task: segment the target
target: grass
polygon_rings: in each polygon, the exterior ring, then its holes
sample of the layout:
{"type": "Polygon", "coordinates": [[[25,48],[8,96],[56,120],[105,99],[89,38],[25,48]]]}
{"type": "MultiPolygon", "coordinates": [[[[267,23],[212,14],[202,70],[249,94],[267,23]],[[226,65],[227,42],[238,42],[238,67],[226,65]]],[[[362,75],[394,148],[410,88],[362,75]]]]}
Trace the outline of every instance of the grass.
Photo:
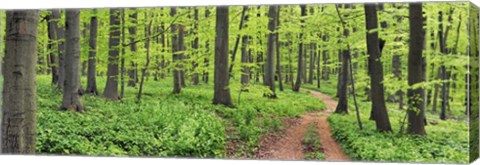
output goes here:
{"type": "MultiPolygon", "coordinates": [[[[160,81],[147,80],[145,84],[141,103],[136,104],[135,99],[137,88],[127,87],[125,91],[125,98],[120,101],[108,101],[99,96],[83,95],[83,102],[88,111],[84,113],[58,110],[61,102],[62,93],[50,84],[50,76],[37,75],[37,153],[44,154],[56,154],[106,156],[141,156],[176,157],[226,158],[227,142],[232,141],[239,145],[234,156],[239,157],[253,153],[257,146],[260,138],[266,132],[278,130],[282,124],[281,118],[299,116],[304,113],[324,109],[325,105],[320,101],[307,93],[297,93],[287,90],[283,92],[277,92],[278,99],[269,99],[262,96],[266,88],[260,85],[253,85],[249,87],[249,92],[240,93],[241,87],[239,83],[232,82],[230,87],[235,109],[211,104],[213,96],[213,84],[204,84],[197,86],[189,85],[182,90],[181,94],[172,94],[172,80],[168,78],[160,81]]],[[[105,77],[97,77],[97,84],[101,93],[105,84],[105,77]]],[[[84,85],[86,80],[82,79],[84,85]]]]}
{"type": "Polygon", "coordinates": [[[303,140],[302,143],[304,146],[304,152],[305,156],[304,156],[306,160],[323,160],[325,159],[325,155],[324,155],[321,147],[322,145],[320,141],[319,133],[317,130],[316,123],[311,123],[308,127],[303,140]]]}
{"type": "MultiPolygon", "coordinates": [[[[338,141],[346,153],[352,160],[363,161],[398,162],[448,163],[467,163],[469,154],[468,133],[468,124],[466,120],[440,120],[438,114],[427,113],[427,121],[436,121],[435,125],[429,123],[425,128],[428,135],[424,137],[412,136],[398,133],[402,121],[405,116],[405,111],[397,110],[391,103],[387,106],[393,133],[380,133],[376,131],[375,121],[369,120],[370,110],[370,102],[363,102],[360,97],[358,103],[360,114],[364,129],[360,131],[357,124],[352,97],[349,95],[349,115],[332,114],[328,119],[334,138],[338,141]]],[[[322,92],[335,97],[336,91],[335,79],[329,82],[323,81],[320,89],[308,84],[303,87],[322,92]]]]}

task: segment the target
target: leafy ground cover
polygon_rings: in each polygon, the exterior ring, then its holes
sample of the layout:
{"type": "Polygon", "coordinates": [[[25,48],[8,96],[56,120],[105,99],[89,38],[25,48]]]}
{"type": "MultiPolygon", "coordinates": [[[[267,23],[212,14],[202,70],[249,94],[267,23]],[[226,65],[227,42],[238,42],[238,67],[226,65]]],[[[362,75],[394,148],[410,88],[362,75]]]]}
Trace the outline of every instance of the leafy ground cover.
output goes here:
{"type": "Polygon", "coordinates": [[[325,156],[322,151],[322,145],[320,141],[319,132],[317,132],[317,130],[316,123],[313,123],[309,125],[303,141],[302,140],[304,147],[305,155],[305,159],[308,160],[324,160],[325,158],[325,156]]]}
{"type": "MultiPolygon", "coordinates": [[[[464,120],[454,120],[452,119],[444,121],[440,120],[437,114],[427,113],[428,124],[426,130],[428,135],[424,137],[412,136],[404,134],[399,134],[400,127],[405,117],[405,112],[392,107],[397,107],[392,104],[388,104],[388,111],[393,131],[392,133],[380,133],[376,131],[375,122],[369,119],[370,111],[370,103],[359,101],[359,110],[364,129],[360,131],[357,123],[354,108],[353,99],[349,98],[349,115],[332,114],[328,119],[334,136],[339,143],[352,160],[391,162],[420,162],[443,163],[467,163],[468,159],[468,123],[464,120]]],[[[335,97],[336,87],[335,80],[323,81],[322,86],[319,90],[315,85],[305,85],[306,88],[322,92],[335,97]]]]}
{"type": "MultiPolygon", "coordinates": [[[[263,97],[264,87],[260,85],[251,85],[249,92],[240,92],[242,88],[238,82],[231,85],[231,92],[236,108],[230,108],[212,105],[213,91],[213,85],[207,84],[196,86],[190,85],[186,88],[182,89],[182,93],[177,95],[171,94],[173,87],[169,78],[159,81],[149,80],[145,84],[142,101],[137,104],[135,99],[137,88],[126,87],[125,98],[115,102],[104,100],[101,96],[83,95],[83,101],[87,109],[86,113],[66,112],[58,110],[61,100],[61,92],[50,84],[50,77],[39,75],[37,79],[37,153],[44,154],[63,154],[105,156],[142,156],[215,157],[219,158],[226,157],[227,142],[234,141],[242,146],[235,152],[250,152],[254,150],[261,135],[269,131],[274,131],[282,125],[281,118],[286,117],[295,117],[307,112],[324,109],[325,105],[317,99],[312,97],[307,93],[296,93],[289,90],[277,93],[278,99],[273,100],[263,97]]],[[[97,77],[98,90],[103,92],[105,77],[97,77]]]]}

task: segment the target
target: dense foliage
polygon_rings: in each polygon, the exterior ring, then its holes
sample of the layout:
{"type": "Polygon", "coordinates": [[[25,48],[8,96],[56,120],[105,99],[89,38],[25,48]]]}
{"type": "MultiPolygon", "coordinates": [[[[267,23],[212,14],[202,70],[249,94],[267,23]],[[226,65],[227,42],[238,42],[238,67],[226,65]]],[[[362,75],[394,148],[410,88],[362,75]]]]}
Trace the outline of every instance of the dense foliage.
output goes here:
{"type": "MultiPolygon", "coordinates": [[[[37,142],[37,152],[47,154],[103,155],[122,156],[159,156],[200,157],[226,157],[226,144],[228,140],[234,140],[250,145],[245,150],[251,152],[256,146],[261,135],[267,131],[278,129],[282,124],[280,118],[285,117],[294,117],[306,112],[324,109],[325,105],[317,99],[310,96],[306,93],[298,93],[288,92],[280,94],[281,99],[270,101],[263,97],[261,91],[242,92],[239,100],[235,99],[238,108],[230,108],[212,105],[210,101],[212,85],[204,85],[188,88],[180,95],[171,95],[171,79],[159,81],[151,81],[147,83],[145,96],[141,103],[137,104],[133,96],[125,98],[120,102],[110,102],[94,96],[88,95],[84,96],[87,113],[63,112],[58,111],[58,104],[61,100],[60,91],[50,87],[48,76],[39,76],[37,81],[38,95],[37,127],[38,131],[37,142]]],[[[238,85],[231,90],[236,94],[240,91],[238,85]]],[[[126,91],[127,95],[135,92],[134,88],[130,88],[126,91]]],[[[105,82],[104,77],[98,82],[105,82]]]]}

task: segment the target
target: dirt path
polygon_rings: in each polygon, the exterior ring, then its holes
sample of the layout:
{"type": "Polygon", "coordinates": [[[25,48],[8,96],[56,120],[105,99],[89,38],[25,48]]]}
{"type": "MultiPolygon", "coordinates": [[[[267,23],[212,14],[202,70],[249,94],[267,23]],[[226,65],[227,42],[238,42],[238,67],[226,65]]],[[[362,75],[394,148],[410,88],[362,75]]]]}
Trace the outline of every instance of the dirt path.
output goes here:
{"type": "MultiPolygon", "coordinates": [[[[344,153],[339,145],[333,138],[329,126],[327,119],[328,115],[334,111],[337,103],[333,98],[319,92],[310,91],[314,96],[322,100],[326,104],[327,108],[325,111],[304,114],[301,118],[289,119],[285,119],[285,122],[290,126],[279,134],[270,134],[264,137],[256,154],[257,158],[262,159],[287,160],[304,160],[304,155],[302,141],[309,125],[312,123],[316,123],[322,145],[322,148],[327,161],[347,161],[350,159],[344,153]]],[[[303,89],[301,91],[309,91],[303,89]]]]}

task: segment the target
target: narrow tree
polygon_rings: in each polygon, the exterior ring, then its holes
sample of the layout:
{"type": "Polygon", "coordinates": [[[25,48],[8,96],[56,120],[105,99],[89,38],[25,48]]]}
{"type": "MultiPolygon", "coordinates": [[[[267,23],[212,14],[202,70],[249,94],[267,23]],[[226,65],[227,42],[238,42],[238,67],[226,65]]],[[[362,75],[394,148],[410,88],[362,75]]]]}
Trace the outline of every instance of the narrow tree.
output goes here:
{"type": "MultiPolygon", "coordinates": [[[[409,3],[409,24],[410,30],[409,39],[408,70],[408,85],[411,86],[416,85],[425,81],[425,60],[422,56],[424,41],[425,32],[423,28],[424,24],[424,20],[422,16],[422,3],[409,3]]],[[[408,107],[407,111],[408,115],[408,122],[407,133],[415,135],[426,135],[425,127],[424,96],[424,91],[423,87],[418,87],[413,89],[408,89],[407,93],[408,101],[408,107]]]]}
{"type": "Polygon", "coordinates": [[[83,93],[81,90],[80,69],[80,10],[76,9],[70,9],[66,11],[66,21],[65,25],[66,29],[66,47],[65,62],[69,65],[65,65],[65,82],[63,94],[63,99],[62,104],[60,108],[64,110],[72,109],[79,112],[83,112],[84,108],[81,97],[83,93]]]}
{"type": "MultiPolygon", "coordinates": [[[[335,113],[348,113],[348,100],[347,93],[348,95],[347,89],[349,70],[348,70],[350,54],[350,50],[348,49],[343,49],[341,52],[341,68],[338,76],[339,76],[337,93],[338,95],[338,103],[336,108],[335,113]]],[[[345,38],[348,38],[350,32],[349,29],[346,29],[345,24],[337,6],[336,7],[337,13],[339,18],[341,21],[343,28],[343,34],[345,38]]],[[[344,7],[347,8],[348,6],[344,7]]]]}
{"type": "Polygon", "coordinates": [[[6,12],[6,31],[5,64],[3,70],[4,75],[3,92],[3,103],[2,107],[3,113],[2,117],[1,138],[1,153],[12,154],[34,154],[36,144],[35,140],[36,130],[36,115],[35,111],[36,107],[36,89],[35,85],[37,50],[37,31],[39,15],[39,11],[29,10],[11,10],[6,12]]]}
{"type": "Polygon", "coordinates": [[[275,87],[275,60],[276,48],[275,50],[276,43],[275,45],[276,39],[276,34],[275,30],[277,25],[277,19],[278,6],[271,5],[269,8],[268,17],[269,17],[268,26],[269,34],[268,32],[267,45],[267,57],[265,62],[265,66],[266,74],[265,72],[266,79],[265,77],[264,85],[269,86],[270,90],[271,93],[263,95],[270,98],[276,98],[275,87]]]}
{"type": "MultiPolygon", "coordinates": [[[[137,27],[136,29],[137,23],[137,19],[138,15],[136,9],[134,8],[130,8],[131,11],[132,9],[132,13],[129,17],[133,25],[128,28],[130,38],[129,36],[129,38],[130,42],[134,42],[135,41],[135,37],[137,34],[137,27]]],[[[131,68],[127,70],[129,77],[128,86],[131,87],[135,87],[138,80],[137,68],[137,64],[136,63],[132,61],[130,65],[131,68]]],[[[130,44],[130,50],[134,55],[137,51],[137,47],[136,43],[132,43],[133,44],[130,44]]]]}
{"type": "MultiPolygon", "coordinates": [[[[195,8],[194,11],[194,20],[195,20],[192,31],[193,31],[194,39],[192,46],[192,47],[194,50],[195,54],[198,54],[199,43],[199,39],[197,35],[198,28],[199,14],[198,16],[199,11],[198,8],[195,8]]],[[[199,75],[197,71],[196,70],[199,64],[197,62],[193,62],[192,65],[193,74],[192,81],[193,85],[198,85],[199,83],[199,75]]]]}
{"type": "Polygon", "coordinates": [[[233,107],[230,94],[229,81],[228,65],[229,31],[229,8],[225,6],[217,6],[216,9],[216,26],[215,49],[215,53],[214,76],[214,93],[213,104],[221,104],[227,106],[233,107]]]}
{"type": "Polygon", "coordinates": [[[98,23],[97,16],[93,15],[90,19],[90,28],[89,49],[88,67],[87,72],[87,84],[86,93],[92,94],[94,95],[98,95],[98,92],[96,84],[96,57],[97,37],[97,29],[98,23]]]}
{"type": "Polygon", "coordinates": [[[119,100],[118,91],[118,81],[117,79],[119,75],[119,68],[118,64],[119,58],[120,33],[120,13],[121,9],[113,9],[113,7],[110,11],[110,17],[109,48],[108,61],[107,76],[107,80],[105,88],[103,94],[104,97],[111,100],[119,100]]]}
{"type": "MultiPolygon", "coordinates": [[[[47,26],[48,36],[49,40],[47,48],[50,50],[54,50],[57,46],[56,42],[58,41],[57,31],[58,27],[58,18],[54,18],[53,15],[54,14],[50,14],[46,16],[47,26]]],[[[52,82],[53,85],[58,84],[58,77],[59,79],[58,70],[58,63],[57,65],[58,59],[58,52],[54,51],[51,51],[49,55],[50,60],[51,64],[52,82]]]]}
{"type": "Polygon", "coordinates": [[[57,20],[57,27],[56,31],[58,44],[57,46],[58,50],[58,80],[57,85],[59,89],[63,89],[65,80],[65,64],[64,60],[65,52],[65,27],[58,26],[58,20],[62,19],[61,18],[60,10],[56,9],[54,10],[52,10],[52,15],[51,19],[53,20],[57,20]]]}
{"type": "MultiPolygon", "coordinates": [[[[179,44],[179,36],[176,34],[178,29],[178,25],[174,23],[175,24],[171,24],[172,41],[173,59],[174,66],[173,71],[173,80],[174,86],[173,93],[180,93],[182,85],[181,86],[181,81],[180,64],[178,64],[180,59],[180,56],[178,52],[180,51],[179,44]]],[[[171,8],[170,12],[170,16],[173,17],[175,17],[177,13],[177,12],[176,8],[171,8]]]]}
{"type": "MultiPolygon", "coordinates": [[[[299,92],[302,81],[302,66],[304,65],[303,60],[303,34],[301,31],[299,35],[300,40],[298,49],[297,74],[296,81],[294,86],[293,91],[298,92],[299,92]]],[[[306,16],[306,5],[300,5],[301,11],[301,16],[304,17],[306,16]]],[[[303,30],[304,24],[304,19],[301,19],[301,30],[303,30]]]]}
{"type": "Polygon", "coordinates": [[[367,36],[366,34],[367,42],[368,62],[371,73],[370,76],[370,81],[372,100],[372,110],[374,114],[374,118],[376,122],[376,127],[378,131],[383,132],[387,131],[388,132],[392,131],[385,103],[384,93],[383,78],[383,65],[381,61],[381,53],[379,43],[378,31],[373,31],[378,29],[378,22],[376,4],[365,4],[364,6],[365,12],[367,36]]]}

